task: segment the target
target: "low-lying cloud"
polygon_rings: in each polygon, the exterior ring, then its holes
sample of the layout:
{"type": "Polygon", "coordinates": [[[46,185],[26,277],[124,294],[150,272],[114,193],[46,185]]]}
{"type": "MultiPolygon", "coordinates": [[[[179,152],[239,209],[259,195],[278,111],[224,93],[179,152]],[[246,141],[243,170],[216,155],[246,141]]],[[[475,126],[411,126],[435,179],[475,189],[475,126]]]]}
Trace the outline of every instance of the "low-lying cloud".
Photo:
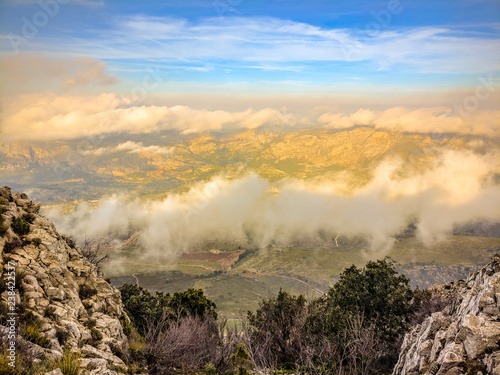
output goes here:
{"type": "Polygon", "coordinates": [[[320,115],[318,119],[319,123],[332,128],[339,129],[346,128],[357,125],[367,125],[375,128],[380,129],[418,133],[448,133],[471,134],[483,135],[495,137],[500,135],[500,111],[477,111],[467,114],[463,117],[458,114],[453,112],[452,108],[440,106],[440,107],[421,108],[413,110],[402,107],[395,107],[382,111],[375,111],[368,109],[361,109],[352,113],[325,113],[320,115]]]}
{"type": "Polygon", "coordinates": [[[27,95],[5,99],[5,109],[2,121],[3,139],[8,140],[38,140],[73,139],[82,137],[114,134],[124,132],[131,134],[147,134],[167,130],[177,130],[185,134],[214,130],[239,128],[250,129],[259,127],[278,118],[292,127],[294,118],[283,116],[277,109],[247,110],[238,112],[201,110],[179,105],[170,107],[164,106],[133,106],[131,98],[110,94],[103,94],[96,96],[59,96],[47,94],[45,95],[27,95]]]}
{"type": "Polygon", "coordinates": [[[80,152],[85,155],[92,155],[99,156],[104,154],[118,152],[122,151],[134,154],[135,153],[142,153],[140,152],[151,153],[161,155],[169,155],[173,153],[176,147],[165,147],[157,145],[152,145],[146,146],[141,142],[126,141],[128,142],[121,143],[116,146],[112,147],[108,147],[92,148],[88,150],[81,150],[80,152]]]}
{"type": "Polygon", "coordinates": [[[316,125],[337,129],[342,129],[360,125],[400,132],[427,133],[451,133],[480,135],[492,137],[500,137],[500,111],[490,110],[478,110],[467,113],[463,116],[448,107],[427,107],[416,109],[401,107],[395,107],[380,111],[363,108],[352,113],[334,112],[316,112],[307,116],[270,108],[255,110],[251,108],[241,111],[209,110],[197,109],[182,105],[169,106],[155,105],[134,105],[132,98],[108,93],[92,96],[60,96],[48,93],[43,95],[34,94],[5,98],[2,116],[2,136],[5,141],[71,139],[92,136],[109,135],[121,133],[136,134],[149,134],[166,130],[176,130],[185,134],[232,129],[251,129],[269,125],[277,125],[281,127],[310,127],[316,125]]]}
{"type": "Polygon", "coordinates": [[[142,232],[140,241],[148,255],[173,255],[187,251],[205,241],[222,240],[247,245],[249,240],[260,247],[272,241],[284,243],[299,239],[318,239],[320,233],[350,237],[363,236],[369,243],[371,248],[378,256],[393,245],[393,236],[401,232],[411,223],[416,223],[418,239],[428,244],[441,239],[452,231],[454,226],[476,220],[500,221],[500,188],[493,180],[499,155],[481,155],[468,151],[459,152],[446,150],[436,159],[432,168],[408,177],[400,177],[403,164],[397,160],[386,160],[373,171],[373,179],[365,186],[346,194],[342,181],[320,182],[297,180],[286,180],[276,183],[251,175],[241,179],[229,180],[222,176],[193,186],[189,192],[182,194],[170,194],[165,200],[142,202],[122,196],[103,198],[95,208],[83,203],[72,213],[66,216],[53,211],[48,214],[56,223],[61,231],[82,240],[84,235],[93,238],[125,235],[134,229],[142,232]]]}

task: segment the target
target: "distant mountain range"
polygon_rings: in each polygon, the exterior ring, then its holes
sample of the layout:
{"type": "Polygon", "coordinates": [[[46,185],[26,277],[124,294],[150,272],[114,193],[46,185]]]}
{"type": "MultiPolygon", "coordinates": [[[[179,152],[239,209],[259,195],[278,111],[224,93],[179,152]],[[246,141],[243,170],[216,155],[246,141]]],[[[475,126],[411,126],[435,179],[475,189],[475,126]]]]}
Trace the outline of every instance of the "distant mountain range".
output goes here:
{"type": "Polygon", "coordinates": [[[18,190],[28,191],[32,196],[46,205],[85,200],[90,201],[111,193],[125,192],[146,198],[162,198],[169,192],[184,192],[197,181],[204,181],[221,174],[231,179],[252,171],[267,180],[277,180],[285,178],[312,179],[334,179],[340,176],[346,181],[347,188],[361,186],[370,180],[373,168],[388,157],[400,159],[408,173],[425,169],[442,149],[465,150],[470,149],[482,153],[500,146],[500,140],[475,136],[447,134],[411,134],[377,130],[367,127],[358,127],[340,131],[323,128],[292,130],[262,128],[255,130],[223,133],[185,134],[171,131],[158,134],[122,135],[71,140],[4,143],[0,144],[0,179],[3,185],[8,185],[18,190]]]}

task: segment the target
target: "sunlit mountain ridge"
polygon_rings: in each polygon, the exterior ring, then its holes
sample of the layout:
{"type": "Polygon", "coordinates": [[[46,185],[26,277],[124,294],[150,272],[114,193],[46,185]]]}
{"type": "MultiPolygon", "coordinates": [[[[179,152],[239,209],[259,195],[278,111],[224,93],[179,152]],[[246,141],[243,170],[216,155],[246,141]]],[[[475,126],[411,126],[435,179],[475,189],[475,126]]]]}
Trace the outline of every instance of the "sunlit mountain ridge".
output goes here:
{"type": "Polygon", "coordinates": [[[364,185],[372,179],[372,170],[384,160],[395,160],[403,164],[398,173],[408,174],[425,171],[443,150],[455,150],[483,154],[500,149],[500,141],[496,138],[450,134],[415,134],[378,130],[367,127],[357,127],[339,131],[323,128],[278,130],[270,128],[230,132],[208,132],[201,135],[187,135],[172,131],[151,135],[122,135],[64,141],[2,143],[0,171],[4,183],[27,191],[47,205],[85,200],[91,201],[113,193],[126,193],[145,198],[161,198],[172,192],[186,192],[195,182],[208,180],[220,174],[231,179],[250,173],[254,173],[265,179],[274,181],[286,178],[333,180],[342,179],[347,190],[364,185]]]}

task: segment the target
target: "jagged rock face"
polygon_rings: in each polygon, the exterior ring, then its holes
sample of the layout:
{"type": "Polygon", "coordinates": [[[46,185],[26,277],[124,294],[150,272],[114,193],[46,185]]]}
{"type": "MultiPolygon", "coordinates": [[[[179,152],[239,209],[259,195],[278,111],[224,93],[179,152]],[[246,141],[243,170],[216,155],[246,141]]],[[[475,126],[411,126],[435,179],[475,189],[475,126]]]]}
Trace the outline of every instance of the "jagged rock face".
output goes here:
{"type": "Polygon", "coordinates": [[[491,263],[477,272],[471,274],[465,282],[445,285],[440,288],[442,293],[449,293],[450,289],[456,289],[453,301],[441,311],[434,313],[421,324],[414,327],[405,337],[401,350],[399,360],[394,370],[393,375],[406,375],[429,374],[437,375],[482,374],[500,374],[500,255],[496,255],[491,263]]]}
{"type": "MultiPolygon", "coordinates": [[[[17,288],[17,304],[22,306],[24,311],[30,311],[43,323],[39,332],[51,342],[49,350],[32,343],[34,350],[56,358],[63,355],[63,349],[70,349],[82,355],[81,365],[89,367],[83,373],[108,373],[108,367],[112,365],[126,367],[121,359],[114,355],[111,349],[114,345],[123,348],[127,342],[119,318],[129,320],[123,309],[120,292],[99,276],[97,267],[86,260],[77,249],[68,245],[69,241],[58,233],[50,220],[38,214],[41,205],[31,202],[25,194],[12,193],[10,188],[0,188],[0,202],[7,210],[3,213],[4,223],[4,232],[0,238],[0,260],[4,265],[9,261],[16,263],[16,272],[25,274],[17,288]],[[22,235],[15,233],[12,227],[13,220],[23,217],[29,217],[29,233],[22,235]],[[62,346],[57,337],[63,331],[66,337],[62,346]],[[93,346],[88,345],[90,341],[93,346]]],[[[7,290],[0,297],[7,302],[7,290]]],[[[0,267],[0,273],[5,272],[4,267],[0,267]]]]}

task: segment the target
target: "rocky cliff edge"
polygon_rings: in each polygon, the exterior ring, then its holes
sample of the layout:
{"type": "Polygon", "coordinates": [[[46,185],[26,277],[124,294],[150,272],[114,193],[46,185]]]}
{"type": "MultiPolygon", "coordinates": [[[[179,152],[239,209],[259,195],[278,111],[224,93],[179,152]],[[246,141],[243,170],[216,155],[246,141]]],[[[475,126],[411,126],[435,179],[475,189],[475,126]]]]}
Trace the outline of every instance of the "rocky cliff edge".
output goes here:
{"type": "MultiPolygon", "coordinates": [[[[59,234],[51,221],[39,214],[40,204],[32,202],[24,193],[12,193],[11,188],[3,187],[0,191],[0,263],[1,296],[0,300],[2,324],[0,328],[0,337],[6,338],[11,328],[5,317],[11,317],[9,307],[15,305],[16,331],[18,343],[28,350],[34,361],[50,359],[56,361],[69,351],[79,357],[80,374],[116,374],[128,368],[119,356],[122,350],[126,347],[127,339],[123,328],[130,322],[123,308],[119,291],[101,277],[96,266],[88,261],[74,245],[73,241],[59,234]],[[12,290],[12,282],[17,282],[12,290]],[[8,276],[14,274],[15,278],[8,276]]],[[[51,373],[58,374],[58,369],[54,369],[51,373]]]]}
{"type": "Polygon", "coordinates": [[[471,274],[466,280],[447,284],[434,288],[433,292],[435,296],[448,295],[450,303],[440,311],[434,313],[424,320],[422,324],[417,325],[405,336],[398,362],[393,372],[394,375],[415,375],[419,374],[446,375],[459,375],[463,374],[472,375],[500,375],[500,255],[497,254],[490,263],[479,271],[471,274]]]}

